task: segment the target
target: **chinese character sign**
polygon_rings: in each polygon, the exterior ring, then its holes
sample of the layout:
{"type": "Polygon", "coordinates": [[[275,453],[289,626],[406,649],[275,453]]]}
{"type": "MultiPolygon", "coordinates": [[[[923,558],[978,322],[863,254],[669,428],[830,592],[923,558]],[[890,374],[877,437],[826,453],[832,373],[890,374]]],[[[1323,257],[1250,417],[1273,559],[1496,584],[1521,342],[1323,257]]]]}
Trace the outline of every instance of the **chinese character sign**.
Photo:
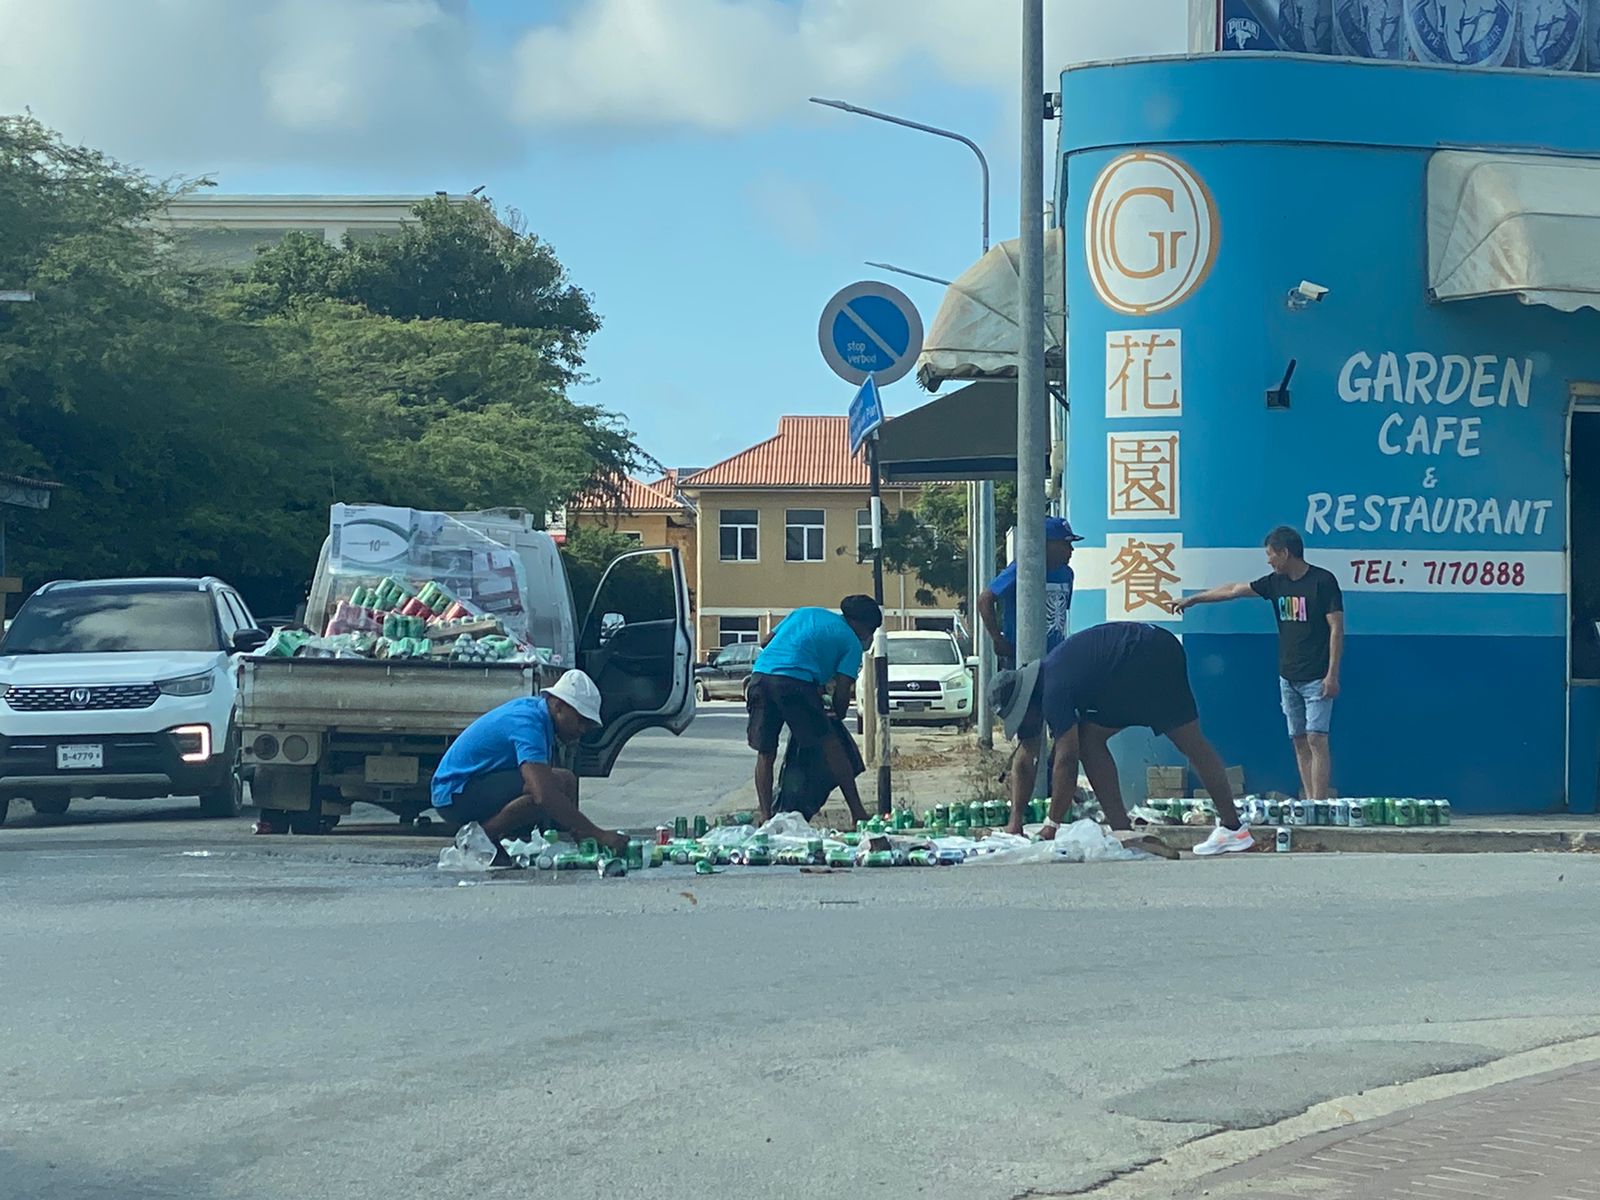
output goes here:
{"type": "Polygon", "coordinates": [[[1107,546],[1108,564],[1106,603],[1106,620],[1176,621],[1168,606],[1182,594],[1182,538],[1175,534],[1120,534],[1109,537],[1107,546]]]}
{"type": "Polygon", "coordinates": [[[1108,419],[1155,416],[1179,416],[1182,411],[1181,329],[1112,331],[1106,333],[1106,415],[1108,419]]]}
{"type": "Polygon", "coordinates": [[[1147,518],[1172,519],[1179,517],[1179,434],[1175,431],[1147,431],[1139,434],[1108,434],[1108,518],[1113,519],[1147,518]]]}

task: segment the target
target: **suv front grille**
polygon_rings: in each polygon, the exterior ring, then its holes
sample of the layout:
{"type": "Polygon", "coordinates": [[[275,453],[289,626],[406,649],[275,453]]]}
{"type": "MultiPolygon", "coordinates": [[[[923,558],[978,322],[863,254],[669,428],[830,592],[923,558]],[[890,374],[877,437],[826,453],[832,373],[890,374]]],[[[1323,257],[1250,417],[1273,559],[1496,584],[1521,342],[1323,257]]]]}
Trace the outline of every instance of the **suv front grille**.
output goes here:
{"type": "Polygon", "coordinates": [[[914,697],[918,695],[937,695],[941,693],[942,689],[940,682],[933,680],[913,680],[909,681],[891,681],[889,690],[891,694],[908,693],[914,697]]]}
{"type": "Polygon", "coordinates": [[[159,697],[159,689],[153,684],[68,687],[9,687],[4,696],[5,704],[14,711],[33,712],[55,712],[144,709],[153,705],[159,697]]]}

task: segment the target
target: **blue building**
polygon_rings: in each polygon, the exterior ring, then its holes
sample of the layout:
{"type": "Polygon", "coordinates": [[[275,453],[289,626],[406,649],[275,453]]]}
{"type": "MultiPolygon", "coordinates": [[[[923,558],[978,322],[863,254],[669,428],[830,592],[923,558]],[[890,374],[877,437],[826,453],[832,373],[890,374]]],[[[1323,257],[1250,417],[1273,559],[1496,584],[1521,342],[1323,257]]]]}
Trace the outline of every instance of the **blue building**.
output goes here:
{"type": "MultiPolygon", "coordinates": [[[[1593,76],[1275,55],[1226,54],[1085,66],[1063,74],[1057,211],[1065,228],[1071,403],[1067,511],[1083,535],[1074,627],[1105,619],[1163,620],[1184,637],[1204,724],[1226,761],[1243,764],[1250,791],[1298,790],[1294,759],[1278,708],[1273,614],[1261,601],[1202,606],[1177,619],[1164,610],[1170,597],[1266,573],[1261,538],[1279,523],[1304,531],[1310,561],[1333,570],[1345,591],[1349,637],[1333,736],[1335,786],[1341,794],[1445,796],[1463,812],[1595,812],[1600,771],[1600,221],[1600,80],[1593,76]]],[[[1142,791],[1146,764],[1177,762],[1166,745],[1130,730],[1114,743],[1129,793],[1142,791]]]]}

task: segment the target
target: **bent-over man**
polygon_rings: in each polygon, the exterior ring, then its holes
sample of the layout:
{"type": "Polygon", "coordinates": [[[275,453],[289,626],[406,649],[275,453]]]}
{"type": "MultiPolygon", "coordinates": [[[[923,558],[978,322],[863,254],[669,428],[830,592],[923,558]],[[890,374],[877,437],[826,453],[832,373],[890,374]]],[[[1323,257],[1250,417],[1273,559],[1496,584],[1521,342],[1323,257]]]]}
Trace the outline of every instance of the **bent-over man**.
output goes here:
{"type": "Polygon", "coordinates": [[[992,702],[1008,736],[1019,739],[1011,767],[1011,832],[1020,833],[1036,773],[1043,731],[1047,725],[1053,738],[1049,813],[1041,837],[1053,839],[1075,794],[1080,762],[1113,830],[1131,830],[1109,739],[1124,728],[1142,725],[1167,738],[1185,755],[1215,803],[1220,824],[1194,852],[1205,856],[1251,849],[1254,838],[1240,822],[1222,760],[1201,731],[1182,644],[1171,632],[1143,623],[1114,621],[1073,634],[1044,659],[996,675],[992,685],[992,702]]]}

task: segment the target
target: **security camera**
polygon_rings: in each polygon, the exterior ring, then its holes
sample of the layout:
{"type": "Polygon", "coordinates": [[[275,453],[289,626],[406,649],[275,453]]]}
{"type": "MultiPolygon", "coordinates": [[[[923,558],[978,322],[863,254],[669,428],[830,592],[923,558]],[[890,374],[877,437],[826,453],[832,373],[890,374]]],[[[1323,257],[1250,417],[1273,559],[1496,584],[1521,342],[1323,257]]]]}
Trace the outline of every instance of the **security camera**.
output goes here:
{"type": "Polygon", "coordinates": [[[1303,308],[1312,303],[1320,302],[1328,293],[1330,288],[1307,280],[1303,280],[1288,293],[1288,303],[1290,308],[1303,308]]]}

